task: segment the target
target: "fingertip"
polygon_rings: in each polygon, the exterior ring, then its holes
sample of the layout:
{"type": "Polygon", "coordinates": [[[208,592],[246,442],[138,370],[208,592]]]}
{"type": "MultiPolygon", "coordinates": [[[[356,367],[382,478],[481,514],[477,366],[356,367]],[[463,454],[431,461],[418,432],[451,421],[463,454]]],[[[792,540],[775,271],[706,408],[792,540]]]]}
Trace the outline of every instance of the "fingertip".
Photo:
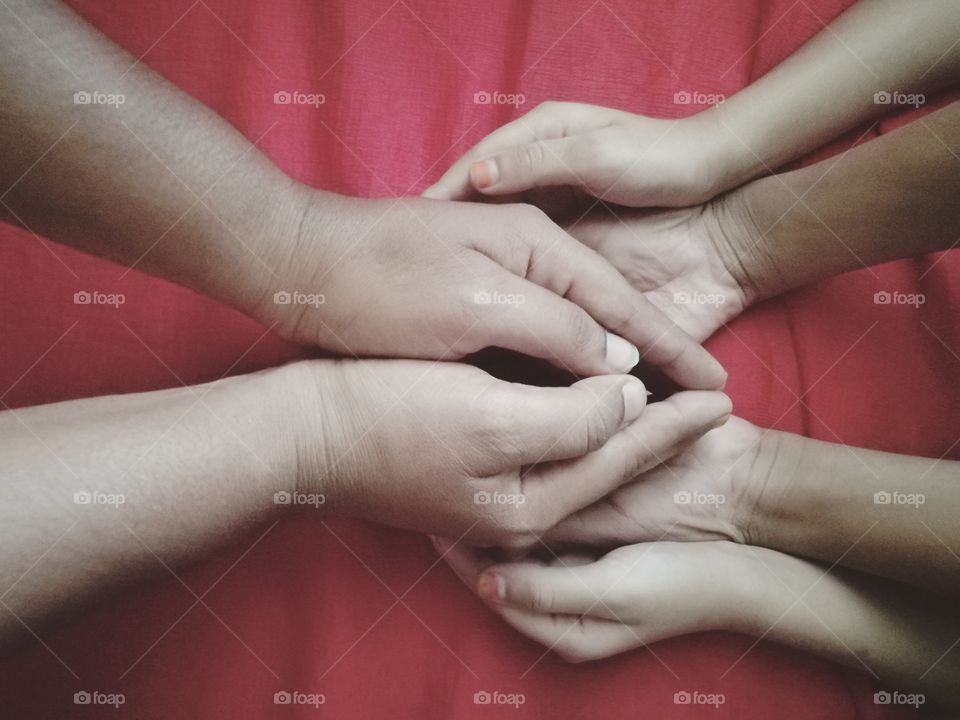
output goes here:
{"type": "Polygon", "coordinates": [[[646,406],[648,394],[645,385],[638,379],[632,376],[628,376],[627,380],[624,384],[622,389],[623,403],[623,419],[624,423],[629,423],[639,418],[646,406]]]}
{"type": "Polygon", "coordinates": [[[486,601],[499,603],[504,601],[506,597],[506,579],[503,575],[491,570],[486,570],[480,574],[477,583],[477,594],[486,601]]]}
{"type": "Polygon", "coordinates": [[[608,332],[606,338],[605,360],[608,366],[614,373],[623,374],[629,373],[640,362],[640,352],[634,344],[621,337],[608,332]]]}
{"type": "Polygon", "coordinates": [[[498,166],[494,159],[489,158],[487,159],[475,162],[470,167],[469,174],[472,185],[479,190],[483,190],[491,187],[496,184],[499,179],[499,171],[498,166]]]}

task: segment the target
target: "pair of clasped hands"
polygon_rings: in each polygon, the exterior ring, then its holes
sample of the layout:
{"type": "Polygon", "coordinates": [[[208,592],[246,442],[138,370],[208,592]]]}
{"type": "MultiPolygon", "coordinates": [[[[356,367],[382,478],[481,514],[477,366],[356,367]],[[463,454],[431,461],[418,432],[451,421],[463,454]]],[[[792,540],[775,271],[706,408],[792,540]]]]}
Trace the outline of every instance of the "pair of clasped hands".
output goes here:
{"type": "MultiPolygon", "coordinates": [[[[725,182],[689,148],[710,145],[703,116],[676,123],[588,105],[549,102],[491,134],[451,167],[423,196],[387,207],[379,223],[415,218],[418,235],[378,234],[375,224],[354,229],[358,238],[383,237],[390,249],[357,242],[324,277],[327,301],[321,314],[306,306],[291,324],[288,305],[275,319],[293,339],[358,355],[400,356],[425,360],[337,361],[344,388],[370,388],[370,400],[329,427],[308,428],[309,432],[342,434],[344,454],[328,454],[300,470],[302,492],[323,491],[334,504],[338,497],[361,498],[343,509],[370,519],[431,533],[439,550],[461,578],[522,632],[577,660],[560,639],[572,623],[590,636],[591,658],[635,646],[638,637],[628,618],[638,610],[633,602],[605,594],[612,585],[658,587],[664,618],[648,602],[639,607],[665,636],[703,625],[706,607],[678,613],[681,604],[706,603],[705,596],[683,590],[683,577],[706,577],[724,543],[646,542],[680,537],[675,527],[717,528],[696,539],[729,538],[725,509],[676,504],[674,493],[729,485],[727,499],[740,492],[730,466],[747,451],[757,430],[731,416],[731,400],[721,392],[727,373],[699,344],[755,298],[724,253],[719,205],[709,200],[725,182]],[[542,359],[583,379],[567,387],[539,387],[502,381],[459,359],[491,345],[542,359]],[[648,405],[645,384],[629,373],[637,364],[662,373],[683,389],[648,405]],[[361,317],[335,315],[356,292],[368,293],[361,317]],[[622,545],[606,555],[555,553],[553,548],[608,547],[622,545]],[[424,268],[430,268],[431,282],[410,292],[424,268]],[[674,205],[680,209],[638,210],[633,207],[674,205]],[[699,296],[723,299],[711,304],[688,301],[699,296]]],[[[338,393],[329,385],[318,395],[333,403],[338,393]]],[[[305,288],[312,269],[303,267],[305,288]]]]}

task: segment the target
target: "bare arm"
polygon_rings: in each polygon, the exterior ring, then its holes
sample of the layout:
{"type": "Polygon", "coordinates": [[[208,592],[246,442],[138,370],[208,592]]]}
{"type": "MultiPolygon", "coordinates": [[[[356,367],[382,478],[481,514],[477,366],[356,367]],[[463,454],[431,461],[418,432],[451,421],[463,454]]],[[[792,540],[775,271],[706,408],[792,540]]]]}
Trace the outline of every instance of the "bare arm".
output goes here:
{"type": "Polygon", "coordinates": [[[296,483],[295,453],[289,449],[291,413],[281,400],[287,394],[279,379],[283,371],[270,371],[189,388],[67,402],[0,413],[0,511],[4,539],[0,572],[3,609],[0,613],[0,640],[4,645],[53,616],[68,614],[116,586],[162,569],[161,562],[173,568],[278,515],[283,506],[274,503],[273,493],[292,490],[296,483]]]}
{"type": "Polygon", "coordinates": [[[893,101],[901,100],[893,94],[930,94],[956,81],[960,68],[960,6],[951,0],[916,2],[909,0],[860,0],[773,70],[717,107],[715,118],[725,130],[730,162],[723,167],[723,187],[730,188],[801,156],[859,124],[892,110],[876,93],[888,93],[893,101]]]}
{"type": "MultiPolygon", "coordinates": [[[[842,568],[824,566],[771,550],[723,542],[653,542],[620,547],[597,559],[583,555],[560,556],[547,565],[529,558],[519,562],[495,563],[481,551],[438,539],[437,547],[463,581],[519,631],[575,662],[595,660],[680,635],[711,630],[728,630],[778,642],[828,658],[866,673],[903,705],[911,694],[926,693],[920,704],[960,707],[956,678],[960,670],[960,653],[955,644],[960,628],[952,603],[918,593],[914,588],[842,568]]],[[[739,658],[721,670],[723,675],[737,667],[739,658]]]]}
{"type": "Polygon", "coordinates": [[[742,516],[745,542],[856,568],[953,596],[960,594],[960,528],[955,520],[960,503],[960,462],[892,454],[824,442],[782,432],[765,433],[755,470],[763,475],[748,482],[757,493],[742,516]]]}
{"type": "Polygon", "coordinates": [[[63,243],[160,275],[243,310],[293,340],[345,355],[455,359],[494,345],[543,358],[584,376],[629,371],[642,357],[687,387],[720,388],[726,376],[714,359],[629,286],[611,266],[531,208],[465,206],[413,198],[365,200],[324,193],[292,181],[222,119],[145,67],[56,0],[9,0],[0,10],[18,19],[0,24],[0,125],[0,216],[63,243]],[[92,93],[90,103],[75,103],[77,93],[92,93]]]}
{"type": "MultiPolygon", "coordinates": [[[[860,0],[772,71],[720,104],[680,119],[656,119],[613,109],[575,103],[546,103],[491,133],[456,162],[425,194],[440,199],[465,199],[477,191],[487,195],[507,195],[545,186],[575,186],[598,198],[633,207],[676,207],[700,204],[755,177],[768,174],[861,123],[889,112],[893,103],[922,104],[924,93],[932,93],[955,81],[960,71],[960,5],[950,0],[860,0]]],[[[678,92],[674,102],[690,102],[693,97],[689,89],[678,92]]],[[[531,198],[543,202],[543,193],[531,198]]],[[[811,12],[809,6],[795,11],[811,12]]]]}
{"type": "Polygon", "coordinates": [[[960,235],[960,142],[960,101],[882,137],[855,148],[842,155],[799,170],[755,181],[716,201],[721,217],[731,218],[718,246],[724,262],[752,300],[767,297],[840,273],[901,258],[947,249],[955,245],[960,235]]]}

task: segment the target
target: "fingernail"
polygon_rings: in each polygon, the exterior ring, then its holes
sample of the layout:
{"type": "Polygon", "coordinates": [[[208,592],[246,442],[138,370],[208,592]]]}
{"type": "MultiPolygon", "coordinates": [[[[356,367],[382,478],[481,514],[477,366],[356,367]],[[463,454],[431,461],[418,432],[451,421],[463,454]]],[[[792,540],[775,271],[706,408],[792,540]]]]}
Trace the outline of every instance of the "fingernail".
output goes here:
{"type": "Polygon", "coordinates": [[[500,601],[504,599],[506,595],[506,583],[504,577],[494,572],[483,572],[478,581],[477,590],[480,597],[489,601],[500,601]]]}
{"type": "Polygon", "coordinates": [[[624,412],[623,418],[624,422],[631,422],[639,417],[642,413],[646,406],[647,394],[643,383],[637,380],[626,382],[622,389],[624,412]]]}
{"type": "Polygon", "coordinates": [[[639,363],[640,355],[638,350],[634,345],[622,338],[607,332],[606,345],[606,360],[609,367],[616,372],[623,373],[627,373],[639,363]]]}
{"type": "Polygon", "coordinates": [[[499,173],[496,163],[491,159],[475,162],[470,169],[471,182],[476,188],[481,189],[489,187],[493,185],[498,181],[499,173]]]}

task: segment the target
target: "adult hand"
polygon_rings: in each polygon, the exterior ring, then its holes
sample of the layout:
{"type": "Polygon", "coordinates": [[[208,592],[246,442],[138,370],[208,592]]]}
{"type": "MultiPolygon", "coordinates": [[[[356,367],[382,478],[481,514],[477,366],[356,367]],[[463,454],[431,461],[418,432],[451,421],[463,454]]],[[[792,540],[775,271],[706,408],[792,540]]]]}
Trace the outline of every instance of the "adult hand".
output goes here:
{"type": "Polygon", "coordinates": [[[545,102],[524,116],[495,130],[458,160],[424,195],[436,199],[466,199],[476,191],[493,197],[549,186],[573,186],[596,198],[631,207],[674,207],[700,204],[730,186],[728,177],[735,148],[729,133],[721,131],[710,110],[684,119],[656,119],[614,109],[579,103],[545,102]]]}
{"type": "Polygon", "coordinates": [[[558,521],[592,503],[661,460],[674,446],[687,442],[725,420],[731,405],[723,393],[699,391],[677,393],[669,402],[677,408],[673,423],[652,433],[645,419],[646,391],[641,381],[629,376],[598,376],[581,381],[568,388],[541,388],[503,382],[467,364],[414,361],[339,361],[317,360],[288,365],[290,396],[296,398],[299,407],[290,424],[300,462],[298,492],[324,494],[327,508],[405,528],[469,538],[471,542],[526,548],[558,521]]]}
{"type": "Polygon", "coordinates": [[[727,376],[720,365],[637,291],[604,259],[562,231],[537,209],[526,206],[489,206],[467,203],[445,203],[413,198],[393,201],[349,199],[306,190],[305,205],[296,240],[285,237],[273,244],[266,263],[278,269],[276,278],[269,278],[253,313],[296,341],[348,354],[454,360],[492,345],[548,360],[580,376],[628,372],[640,359],[659,368],[685,388],[712,389],[721,387],[727,376]]]}
{"type": "Polygon", "coordinates": [[[750,609],[755,603],[744,580],[750,569],[748,556],[743,547],[723,542],[695,543],[660,542],[623,546],[597,559],[582,555],[566,555],[548,564],[532,559],[496,564],[482,551],[436,537],[433,544],[458,576],[510,625],[573,663],[599,659],[674,636],[709,630],[748,630],[751,621],[750,609]]]}

